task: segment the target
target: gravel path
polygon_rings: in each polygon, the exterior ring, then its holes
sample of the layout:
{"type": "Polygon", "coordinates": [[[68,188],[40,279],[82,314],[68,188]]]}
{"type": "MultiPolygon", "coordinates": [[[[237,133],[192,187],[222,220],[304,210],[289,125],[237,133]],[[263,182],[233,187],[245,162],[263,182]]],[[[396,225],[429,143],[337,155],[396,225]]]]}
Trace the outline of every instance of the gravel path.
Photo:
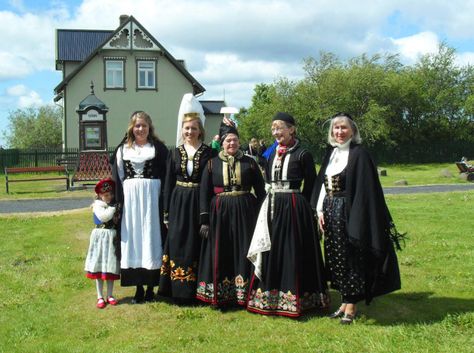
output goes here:
{"type": "Polygon", "coordinates": [[[4,200],[0,201],[0,214],[11,213],[19,213],[42,212],[49,212],[71,210],[89,207],[93,201],[91,197],[85,198],[78,198],[56,199],[45,199],[23,200],[4,200]]]}
{"type": "Polygon", "coordinates": [[[444,192],[459,191],[466,191],[474,189],[474,182],[469,184],[455,184],[437,185],[415,186],[390,187],[384,187],[384,194],[399,194],[422,193],[444,192]]]}
{"type": "MultiPolygon", "coordinates": [[[[89,207],[93,201],[90,197],[82,198],[54,199],[17,200],[6,200],[0,201],[0,214],[16,213],[49,212],[71,210],[89,207]]],[[[461,191],[474,190],[474,183],[469,184],[434,185],[420,186],[388,187],[384,188],[384,194],[399,194],[422,193],[461,191]]]]}

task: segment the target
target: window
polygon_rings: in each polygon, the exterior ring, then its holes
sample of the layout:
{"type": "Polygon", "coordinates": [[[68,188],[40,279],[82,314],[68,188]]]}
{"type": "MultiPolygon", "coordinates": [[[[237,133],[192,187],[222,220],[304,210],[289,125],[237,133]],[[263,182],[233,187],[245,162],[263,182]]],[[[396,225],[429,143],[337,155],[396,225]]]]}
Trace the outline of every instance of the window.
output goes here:
{"type": "Polygon", "coordinates": [[[124,60],[105,60],[105,83],[106,81],[105,88],[108,89],[125,89],[124,80],[124,60]]]}
{"type": "Polygon", "coordinates": [[[156,89],[156,61],[148,60],[137,60],[137,89],[156,89]]]}
{"type": "Polygon", "coordinates": [[[85,127],[85,149],[89,149],[98,148],[102,147],[101,138],[101,130],[100,126],[87,126],[89,127],[85,127]]]}

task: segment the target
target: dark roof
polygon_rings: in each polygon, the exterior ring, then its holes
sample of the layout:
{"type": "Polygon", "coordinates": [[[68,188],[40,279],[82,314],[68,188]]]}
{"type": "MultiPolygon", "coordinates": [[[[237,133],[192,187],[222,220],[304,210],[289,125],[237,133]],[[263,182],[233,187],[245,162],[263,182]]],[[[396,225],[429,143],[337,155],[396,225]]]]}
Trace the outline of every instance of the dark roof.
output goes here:
{"type": "Polygon", "coordinates": [[[89,95],[83,100],[80,102],[78,108],[75,110],[78,112],[84,111],[91,107],[95,107],[103,111],[108,111],[108,107],[106,106],[104,102],[103,102],[95,96],[93,83],[91,81],[91,91],[89,95]]]}
{"type": "Polygon", "coordinates": [[[95,30],[73,30],[57,29],[57,50],[56,61],[62,62],[63,61],[76,61],[80,62],[87,58],[96,48],[107,40],[115,31],[95,30]]]}
{"type": "Polygon", "coordinates": [[[226,106],[225,101],[221,100],[200,100],[200,102],[203,108],[205,114],[220,114],[220,110],[221,108],[226,106]]]}

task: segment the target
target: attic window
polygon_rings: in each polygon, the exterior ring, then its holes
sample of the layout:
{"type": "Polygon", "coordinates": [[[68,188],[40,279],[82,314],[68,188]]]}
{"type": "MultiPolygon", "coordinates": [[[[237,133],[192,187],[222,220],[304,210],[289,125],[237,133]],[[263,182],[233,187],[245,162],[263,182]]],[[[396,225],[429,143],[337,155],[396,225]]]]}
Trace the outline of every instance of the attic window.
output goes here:
{"type": "Polygon", "coordinates": [[[137,90],[156,90],[157,86],[156,81],[157,81],[156,68],[156,59],[148,58],[145,59],[137,58],[136,65],[137,63],[137,90]]]}
{"type": "Polygon", "coordinates": [[[125,79],[124,81],[125,73],[125,59],[115,58],[105,58],[104,62],[105,66],[105,89],[125,89],[125,79]]]}

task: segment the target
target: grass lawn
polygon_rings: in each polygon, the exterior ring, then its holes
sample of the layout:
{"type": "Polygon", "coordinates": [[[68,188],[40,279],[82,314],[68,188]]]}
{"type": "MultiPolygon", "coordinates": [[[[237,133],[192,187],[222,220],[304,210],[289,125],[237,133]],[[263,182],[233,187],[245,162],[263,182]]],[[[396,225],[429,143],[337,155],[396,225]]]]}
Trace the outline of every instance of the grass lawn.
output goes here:
{"type": "MultiPolygon", "coordinates": [[[[115,294],[121,302],[118,306],[99,310],[95,308],[95,290],[93,281],[84,278],[83,267],[92,221],[90,211],[81,210],[55,216],[27,217],[9,216],[0,218],[0,323],[0,352],[249,352],[474,352],[474,243],[472,218],[474,191],[453,193],[390,195],[387,199],[394,219],[400,231],[409,233],[408,245],[399,255],[403,290],[377,299],[369,306],[360,305],[361,318],[352,326],[342,326],[318,313],[297,320],[259,316],[240,310],[219,311],[208,307],[180,307],[162,301],[144,305],[130,305],[133,288],[122,288],[117,284],[115,294]]],[[[333,292],[333,310],[340,301],[333,292]]]]}
{"type": "MultiPolygon", "coordinates": [[[[49,198],[62,198],[85,197],[91,196],[92,185],[89,186],[89,190],[83,189],[81,184],[75,184],[73,188],[69,191],[66,190],[66,180],[60,180],[35,181],[21,182],[15,182],[9,183],[9,194],[6,193],[6,186],[5,175],[1,174],[0,177],[0,200],[11,199],[26,199],[49,198]]],[[[35,178],[39,178],[43,175],[50,177],[55,174],[47,173],[39,173],[35,174],[17,174],[9,176],[9,180],[35,178]]]]}
{"type": "Polygon", "coordinates": [[[387,171],[387,176],[381,176],[380,178],[382,186],[386,187],[395,185],[394,183],[399,180],[407,180],[408,186],[419,185],[442,184],[469,183],[459,177],[459,171],[454,163],[437,163],[435,164],[406,164],[384,165],[379,166],[387,171]]]}

